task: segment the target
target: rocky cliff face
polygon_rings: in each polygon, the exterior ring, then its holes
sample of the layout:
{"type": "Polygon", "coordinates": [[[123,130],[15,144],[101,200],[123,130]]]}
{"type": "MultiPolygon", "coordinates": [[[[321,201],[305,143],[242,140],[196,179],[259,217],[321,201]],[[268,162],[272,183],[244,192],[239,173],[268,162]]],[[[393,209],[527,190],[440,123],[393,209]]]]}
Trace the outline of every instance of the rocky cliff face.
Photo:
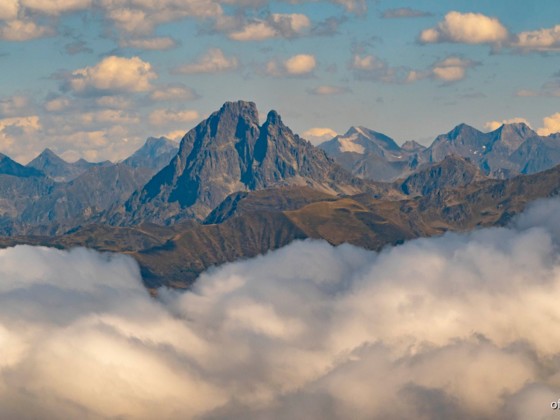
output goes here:
{"type": "Polygon", "coordinates": [[[334,193],[354,193],[360,190],[361,184],[326,156],[323,152],[293,133],[282,121],[279,115],[273,111],[269,113],[264,124],[260,127],[257,109],[253,102],[238,101],[225,103],[221,109],[187,133],[181,142],[179,151],[170,163],[152,178],[141,190],[136,193],[118,210],[107,216],[110,221],[117,224],[133,224],[148,221],[164,223],[184,218],[203,219],[230,194],[237,191],[248,191],[283,185],[305,185],[322,191],[334,193]]]}

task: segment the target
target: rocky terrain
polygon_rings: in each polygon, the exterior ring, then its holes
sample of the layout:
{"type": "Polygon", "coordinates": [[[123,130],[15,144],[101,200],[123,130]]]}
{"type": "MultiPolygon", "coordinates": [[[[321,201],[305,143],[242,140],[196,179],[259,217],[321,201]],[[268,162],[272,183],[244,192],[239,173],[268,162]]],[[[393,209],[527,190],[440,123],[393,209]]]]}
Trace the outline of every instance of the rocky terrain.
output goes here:
{"type": "Polygon", "coordinates": [[[425,147],[413,141],[407,142],[400,147],[391,139],[383,134],[361,127],[352,127],[345,135],[336,137],[320,145],[335,161],[358,177],[379,181],[390,181],[407,176],[422,165],[441,161],[447,156],[456,155],[467,159],[479,168],[484,175],[499,179],[510,178],[517,175],[541,172],[560,163],[560,137],[558,133],[547,136],[540,136],[524,123],[505,124],[491,132],[485,133],[465,124],[460,124],[450,131],[437,137],[429,147],[425,147]]]}
{"type": "Polygon", "coordinates": [[[130,157],[118,163],[67,163],[47,149],[25,167],[5,156],[0,158],[0,233],[0,245],[33,244],[65,248],[84,246],[103,251],[129,254],[139,262],[146,286],[153,290],[162,285],[180,288],[189,288],[201,272],[212,266],[265,253],[299,239],[323,239],[334,245],[349,243],[375,250],[419,237],[505,224],[532,200],[557,195],[560,190],[560,166],[545,170],[540,169],[554,164],[560,140],[557,135],[539,137],[523,124],[506,125],[490,133],[482,133],[464,124],[437,138],[428,149],[411,141],[400,147],[388,137],[362,127],[357,127],[317,148],[291,131],[276,112],[271,111],[261,126],[255,103],[240,101],[229,102],[186,134],[178,147],[167,140],[150,138],[145,145],[130,157]],[[371,169],[363,160],[372,157],[387,164],[386,183],[359,178],[371,169]],[[327,154],[336,155],[342,145],[346,154],[340,166],[327,154]]]}

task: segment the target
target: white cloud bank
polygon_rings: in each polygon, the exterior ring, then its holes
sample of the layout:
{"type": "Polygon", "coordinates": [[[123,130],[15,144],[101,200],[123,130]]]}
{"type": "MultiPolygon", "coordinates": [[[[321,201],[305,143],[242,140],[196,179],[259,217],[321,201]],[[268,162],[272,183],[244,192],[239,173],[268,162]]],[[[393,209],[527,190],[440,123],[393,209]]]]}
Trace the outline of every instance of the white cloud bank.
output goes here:
{"type": "Polygon", "coordinates": [[[416,419],[443,418],[543,419],[555,415],[549,404],[560,396],[560,331],[556,327],[560,314],[560,226],[557,222],[560,200],[540,202],[508,228],[482,230],[467,234],[412,241],[379,254],[348,246],[334,248],[323,242],[299,242],[268,255],[212,270],[203,275],[190,293],[161,291],[159,300],[148,297],[140,283],[138,268],[126,256],[109,257],[81,249],[68,252],[23,246],[0,251],[0,418],[264,418],[287,419],[293,418],[416,419]]]}
{"type": "Polygon", "coordinates": [[[509,35],[507,30],[497,18],[490,17],[479,13],[462,13],[455,11],[451,11],[445,16],[443,21],[439,22],[436,26],[425,30],[420,33],[419,38],[420,42],[425,43],[451,42],[472,44],[495,43],[507,40],[509,35]]]}

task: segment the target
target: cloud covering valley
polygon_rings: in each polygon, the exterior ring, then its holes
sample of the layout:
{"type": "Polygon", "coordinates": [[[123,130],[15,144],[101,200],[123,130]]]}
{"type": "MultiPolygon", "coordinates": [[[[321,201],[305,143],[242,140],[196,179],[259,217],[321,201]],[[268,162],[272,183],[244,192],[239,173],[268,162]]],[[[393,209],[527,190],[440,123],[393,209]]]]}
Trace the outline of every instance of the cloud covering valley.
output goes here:
{"type": "Polygon", "coordinates": [[[507,228],[495,228],[413,241],[376,253],[345,245],[335,248],[324,242],[299,242],[261,257],[222,266],[204,273],[190,292],[160,290],[158,298],[151,298],[143,288],[137,266],[129,257],[99,254],[85,249],[67,251],[25,246],[0,250],[0,417],[5,418],[276,418],[347,418],[390,419],[395,418],[544,419],[555,415],[549,404],[560,397],[560,331],[555,328],[560,318],[560,228],[557,222],[560,200],[539,201],[507,228]]]}

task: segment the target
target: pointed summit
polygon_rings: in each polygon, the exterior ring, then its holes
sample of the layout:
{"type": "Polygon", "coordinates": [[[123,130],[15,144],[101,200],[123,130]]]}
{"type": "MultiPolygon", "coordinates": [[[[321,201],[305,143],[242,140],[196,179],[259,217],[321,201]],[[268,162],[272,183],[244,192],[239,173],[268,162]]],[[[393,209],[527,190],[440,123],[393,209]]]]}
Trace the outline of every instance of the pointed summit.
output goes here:
{"type": "Polygon", "coordinates": [[[266,122],[260,127],[256,105],[250,101],[228,102],[186,134],[182,140],[178,154],[138,192],[133,195],[118,212],[108,216],[111,221],[118,224],[138,223],[146,221],[165,222],[188,218],[203,219],[230,194],[237,191],[250,191],[281,185],[307,185],[331,193],[343,192],[350,193],[361,191],[355,184],[360,182],[329,160],[324,153],[296,135],[283,122],[275,110],[268,113],[266,122]]]}
{"type": "Polygon", "coordinates": [[[32,168],[40,171],[57,182],[66,182],[76,178],[90,168],[99,164],[90,163],[82,159],[73,163],[69,163],[60,157],[50,149],[46,148],[34,159],[25,166],[28,168],[32,168]]]}
{"type": "Polygon", "coordinates": [[[280,116],[275,110],[271,110],[268,114],[267,117],[266,122],[270,124],[282,124],[282,121],[280,116]]]}
{"type": "Polygon", "coordinates": [[[151,169],[154,173],[160,170],[170,162],[172,158],[176,155],[179,148],[177,143],[164,137],[157,138],[151,137],[146,140],[144,145],[128,158],[123,161],[123,163],[133,168],[144,168],[151,169]]]}
{"type": "Polygon", "coordinates": [[[527,124],[521,122],[519,123],[504,124],[491,133],[494,137],[496,142],[498,142],[511,152],[515,151],[525,140],[537,136],[537,133],[530,128],[527,124]]]}

